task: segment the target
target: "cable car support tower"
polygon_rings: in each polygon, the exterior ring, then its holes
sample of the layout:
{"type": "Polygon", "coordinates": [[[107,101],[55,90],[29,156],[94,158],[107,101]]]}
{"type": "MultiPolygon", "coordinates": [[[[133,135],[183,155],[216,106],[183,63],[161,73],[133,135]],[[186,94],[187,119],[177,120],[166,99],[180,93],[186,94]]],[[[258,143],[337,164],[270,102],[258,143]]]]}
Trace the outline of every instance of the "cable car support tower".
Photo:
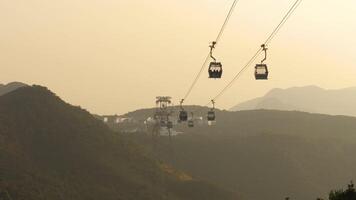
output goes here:
{"type": "Polygon", "coordinates": [[[166,128],[168,132],[169,137],[171,140],[171,130],[173,127],[173,123],[170,119],[170,116],[174,113],[172,109],[172,104],[171,97],[167,96],[159,96],[157,97],[156,98],[156,110],[154,116],[155,123],[152,131],[152,135],[155,140],[161,135],[161,130],[162,128],[166,128]]]}

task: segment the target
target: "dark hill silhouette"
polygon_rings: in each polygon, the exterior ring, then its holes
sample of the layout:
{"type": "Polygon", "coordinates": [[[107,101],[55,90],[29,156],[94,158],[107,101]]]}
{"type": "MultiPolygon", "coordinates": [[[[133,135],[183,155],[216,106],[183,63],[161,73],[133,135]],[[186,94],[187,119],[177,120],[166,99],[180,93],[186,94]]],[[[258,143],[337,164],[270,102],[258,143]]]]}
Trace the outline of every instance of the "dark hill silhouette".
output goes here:
{"type": "MultiPolygon", "coordinates": [[[[267,134],[290,135],[314,137],[326,137],[337,138],[356,139],[356,118],[347,116],[334,116],[322,114],[313,114],[304,112],[294,111],[261,110],[242,111],[234,112],[216,109],[217,122],[215,126],[208,127],[208,126],[197,127],[193,130],[202,133],[223,132],[224,134],[235,135],[246,135],[267,134]]],[[[152,108],[133,111],[122,116],[131,117],[141,122],[148,118],[153,116],[155,109],[152,108]]],[[[187,106],[184,108],[188,111],[194,110],[195,116],[201,116],[205,118],[209,107],[193,106],[187,106]]],[[[183,125],[178,127],[179,130],[187,131],[192,130],[183,125]]],[[[174,107],[175,115],[178,115],[179,111],[178,107],[174,107]]]]}
{"type": "Polygon", "coordinates": [[[109,130],[103,123],[81,108],[72,106],[66,103],[47,89],[39,86],[21,88],[6,94],[0,97],[0,197],[8,192],[13,199],[20,200],[38,200],[42,199],[61,200],[67,199],[80,200],[100,199],[107,200],[137,200],[141,199],[154,200],[160,199],[175,200],[236,199],[236,195],[232,193],[207,183],[193,179],[189,176],[170,167],[163,163],[154,161],[143,154],[140,148],[120,135],[109,130]]]}
{"type": "MultiPolygon", "coordinates": [[[[145,109],[141,109],[127,113],[121,116],[127,117],[131,117],[136,119],[140,121],[145,120],[149,117],[152,117],[154,113],[157,110],[154,108],[149,108],[145,109]]],[[[205,116],[206,114],[210,109],[211,108],[199,106],[193,105],[187,105],[189,106],[184,106],[184,109],[188,111],[189,112],[194,111],[194,115],[199,116],[205,116]]],[[[176,106],[172,107],[170,109],[171,111],[172,109],[177,116],[180,110],[180,107],[176,106]]]]}
{"type": "Polygon", "coordinates": [[[5,85],[3,84],[0,84],[0,96],[4,95],[5,94],[15,90],[19,88],[27,86],[26,84],[19,82],[12,82],[5,85]]]}
{"type": "Polygon", "coordinates": [[[306,112],[326,114],[335,115],[343,115],[356,116],[356,87],[336,90],[327,90],[314,86],[308,86],[306,87],[296,87],[285,89],[274,89],[267,93],[265,96],[258,98],[239,104],[231,109],[233,111],[247,110],[266,109],[273,110],[302,111],[306,112]]]}
{"type": "MultiPolygon", "coordinates": [[[[332,116],[299,112],[264,110],[232,112],[217,110],[217,124],[213,126],[200,126],[190,129],[183,125],[174,128],[184,132],[184,134],[174,137],[171,146],[167,138],[161,137],[154,155],[180,169],[186,171],[195,176],[218,184],[230,189],[238,191],[242,194],[244,198],[253,200],[264,199],[268,200],[283,199],[288,196],[294,199],[313,199],[348,181],[356,178],[355,168],[356,164],[356,118],[343,116],[332,116]]],[[[151,144],[151,138],[137,132],[137,135],[130,135],[143,144],[151,144]]],[[[131,117],[143,115],[154,112],[151,110],[143,110],[129,113],[131,117]]],[[[193,107],[203,114],[208,109],[203,107],[193,107]]]]}
{"type": "Polygon", "coordinates": [[[356,191],[355,186],[353,182],[349,183],[351,184],[348,184],[347,188],[345,191],[344,189],[334,190],[329,193],[329,200],[356,200],[356,191]]]}

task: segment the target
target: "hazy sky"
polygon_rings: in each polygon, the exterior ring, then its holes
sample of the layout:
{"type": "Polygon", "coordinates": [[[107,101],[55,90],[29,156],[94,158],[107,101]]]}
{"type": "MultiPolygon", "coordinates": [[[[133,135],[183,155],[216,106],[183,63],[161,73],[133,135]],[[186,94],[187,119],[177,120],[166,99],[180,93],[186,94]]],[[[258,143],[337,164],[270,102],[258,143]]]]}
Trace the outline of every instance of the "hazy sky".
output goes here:
{"type": "MultiPolygon", "coordinates": [[[[140,108],[154,106],[155,95],[170,95],[176,102],[182,97],[190,85],[207,53],[209,43],[215,38],[220,27],[233,0],[59,0],[0,0],[0,82],[22,81],[31,84],[40,84],[48,87],[65,100],[75,105],[80,105],[92,112],[101,114],[122,113],[140,108]]],[[[263,95],[269,90],[276,87],[285,88],[293,86],[316,85],[326,88],[339,88],[356,86],[356,0],[303,0],[301,5],[269,46],[269,57],[267,61],[270,67],[270,81],[254,81],[252,66],[217,103],[217,107],[227,109],[242,101],[263,95]]],[[[222,80],[208,80],[206,69],[186,104],[205,104],[239,71],[279,22],[294,0],[240,0],[215,54],[223,63],[224,72],[222,80]]]]}

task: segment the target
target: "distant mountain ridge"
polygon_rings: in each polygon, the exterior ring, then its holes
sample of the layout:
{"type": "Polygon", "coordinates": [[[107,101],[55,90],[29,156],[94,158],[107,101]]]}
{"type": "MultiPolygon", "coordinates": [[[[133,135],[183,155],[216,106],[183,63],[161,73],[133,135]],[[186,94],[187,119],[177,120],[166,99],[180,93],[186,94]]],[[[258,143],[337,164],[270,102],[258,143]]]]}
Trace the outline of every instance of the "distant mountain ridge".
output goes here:
{"type": "Polygon", "coordinates": [[[328,90],[315,86],[307,86],[305,87],[294,87],[286,89],[274,89],[267,93],[265,96],[247,101],[239,104],[230,109],[231,111],[254,110],[262,109],[273,110],[298,111],[334,115],[341,115],[356,116],[356,87],[333,90],[328,90]]]}
{"type": "MultiPolygon", "coordinates": [[[[243,199],[256,200],[262,199],[267,200],[284,199],[287,195],[293,199],[315,199],[349,180],[356,180],[356,159],[355,155],[356,149],[356,118],[348,116],[334,116],[293,111],[257,110],[232,112],[220,110],[216,110],[216,124],[212,126],[205,125],[188,128],[186,123],[176,124],[173,129],[185,133],[173,137],[172,141],[161,136],[154,154],[164,161],[170,163],[175,167],[204,180],[213,182],[233,191],[239,191],[243,199]]],[[[136,119],[145,119],[148,115],[153,113],[155,109],[144,109],[126,114],[136,119]]],[[[134,140],[148,145],[151,141],[151,132],[147,134],[137,133],[134,140]]],[[[208,107],[187,106],[185,110],[195,110],[197,115],[206,114],[208,107]]]]}
{"type": "Polygon", "coordinates": [[[200,199],[211,200],[226,200],[239,199],[234,193],[211,184],[195,179],[184,173],[177,170],[162,162],[149,158],[139,147],[119,133],[115,133],[88,112],[78,107],[73,106],[63,101],[57,96],[46,88],[40,86],[22,87],[0,97],[0,200],[2,192],[8,192],[11,197],[4,199],[29,200],[38,200],[42,199],[61,200],[65,199],[78,200],[92,200],[96,199],[111,200],[138,200],[142,199],[149,200],[196,200],[200,199]]]}
{"type": "Polygon", "coordinates": [[[12,82],[5,85],[3,84],[0,84],[0,96],[1,96],[17,89],[22,87],[29,86],[25,84],[20,82],[12,82]]]}

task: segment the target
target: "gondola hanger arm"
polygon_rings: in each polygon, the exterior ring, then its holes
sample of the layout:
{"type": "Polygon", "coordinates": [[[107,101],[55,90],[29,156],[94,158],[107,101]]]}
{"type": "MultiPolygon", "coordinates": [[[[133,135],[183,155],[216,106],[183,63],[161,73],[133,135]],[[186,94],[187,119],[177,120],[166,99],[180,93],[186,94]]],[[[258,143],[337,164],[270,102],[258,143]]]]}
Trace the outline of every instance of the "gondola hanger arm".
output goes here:
{"type": "Polygon", "coordinates": [[[214,61],[215,63],[216,59],[213,55],[213,50],[215,49],[217,42],[215,41],[213,41],[209,47],[210,47],[210,56],[214,61]]]}
{"type": "Polygon", "coordinates": [[[264,51],[264,58],[261,62],[262,65],[267,59],[267,53],[268,47],[267,49],[266,44],[262,44],[261,46],[262,48],[263,53],[264,51]]]}

